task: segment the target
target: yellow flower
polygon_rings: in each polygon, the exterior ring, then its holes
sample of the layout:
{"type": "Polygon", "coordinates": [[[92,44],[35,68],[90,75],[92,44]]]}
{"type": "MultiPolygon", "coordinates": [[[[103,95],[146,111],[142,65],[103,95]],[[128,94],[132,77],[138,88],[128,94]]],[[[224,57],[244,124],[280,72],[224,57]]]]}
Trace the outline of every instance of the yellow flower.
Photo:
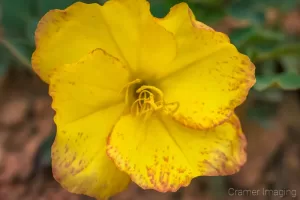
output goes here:
{"type": "Polygon", "coordinates": [[[234,114],[234,109],[243,102],[255,81],[254,68],[248,57],[239,53],[226,36],[197,21],[186,3],[175,5],[166,17],[159,19],[152,16],[149,10],[149,3],[145,0],[110,0],[105,5],[76,3],[64,10],[51,10],[41,20],[36,31],[36,49],[32,58],[33,68],[41,78],[50,85],[50,94],[53,99],[53,108],[56,112],[55,120],[58,129],[55,141],[52,147],[52,161],[54,178],[65,188],[71,192],[89,195],[100,199],[109,197],[125,189],[131,180],[144,189],[154,189],[161,192],[175,191],[183,186],[187,186],[194,177],[201,176],[229,175],[237,172],[247,159],[244,149],[247,144],[238,119],[234,114]]]}

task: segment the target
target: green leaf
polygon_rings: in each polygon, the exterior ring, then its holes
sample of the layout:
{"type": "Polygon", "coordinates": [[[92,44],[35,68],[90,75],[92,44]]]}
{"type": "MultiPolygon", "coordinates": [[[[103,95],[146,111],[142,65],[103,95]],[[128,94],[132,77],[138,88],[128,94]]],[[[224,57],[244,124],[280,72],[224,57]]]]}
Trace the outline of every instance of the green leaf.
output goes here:
{"type": "Polygon", "coordinates": [[[0,45],[0,76],[1,78],[4,74],[5,75],[9,68],[10,59],[10,55],[8,53],[7,49],[2,45],[0,45]]]}
{"type": "Polygon", "coordinates": [[[261,75],[257,75],[256,78],[256,83],[253,88],[259,91],[262,91],[268,88],[273,87],[279,87],[285,90],[295,90],[300,88],[300,76],[299,74],[289,73],[280,73],[282,74],[270,75],[264,75],[266,76],[261,75]]]}
{"type": "Polygon", "coordinates": [[[284,56],[299,56],[300,54],[300,43],[286,44],[286,42],[283,42],[278,44],[270,51],[262,53],[258,56],[254,62],[260,62],[273,59],[279,59],[284,56]]]}
{"type": "Polygon", "coordinates": [[[238,19],[245,19],[249,21],[251,23],[257,25],[263,25],[265,20],[265,10],[268,8],[273,7],[285,12],[295,8],[299,5],[299,1],[297,0],[245,0],[232,0],[228,5],[226,9],[227,13],[232,16],[238,19]]]}
{"type": "Polygon", "coordinates": [[[255,24],[262,24],[264,21],[264,11],[265,7],[263,5],[261,1],[257,0],[234,0],[227,6],[226,10],[227,14],[234,17],[234,18],[241,19],[245,19],[249,21],[250,23],[255,24]]]}
{"type": "Polygon", "coordinates": [[[26,23],[30,16],[30,4],[27,2],[30,0],[2,0],[1,7],[2,7],[1,12],[2,10],[2,22],[4,29],[4,34],[13,37],[19,37],[24,35],[25,33],[25,29],[26,23]]]}
{"type": "Polygon", "coordinates": [[[280,60],[280,62],[282,65],[285,71],[291,73],[300,73],[300,60],[299,56],[282,56],[280,60]]]}
{"type": "Polygon", "coordinates": [[[253,62],[255,62],[263,53],[272,51],[275,48],[280,44],[281,44],[285,41],[286,37],[283,33],[269,30],[262,28],[261,28],[254,26],[247,26],[249,27],[234,29],[229,35],[232,43],[236,46],[239,51],[243,53],[248,55],[253,62]]]}
{"type": "Polygon", "coordinates": [[[242,49],[239,49],[241,52],[246,54],[252,61],[255,60],[259,53],[259,51],[254,47],[249,47],[245,49],[240,48],[242,49]]]}
{"type": "Polygon", "coordinates": [[[35,45],[34,36],[35,31],[37,27],[37,25],[39,21],[39,19],[37,18],[32,18],[32,20],[31,18],[27,24],[26,31],[27,38],[31,43],[33,47],[35,45]]]}
{"type": "MultiPolygon", "coordinates": [[[[181,0],[167,0],[161,1],[163,0],[152,0],[150,4],[151,7],[150,8],[152,14],[156,17],[157,17],[161,18],[166,16],[169,12],[171,7],[175,5],[176,4],[181,2],[181,0]]],[[[189,4],[190,8],[193,10],[194,6],[193,4],[189,4]]]]}
{"type": "Polygon", "coordinates": [[[76,0],[39,0],[38,2],[37,0],[37,5],[39,13],[40,16],[44,15],[44,14],[53,9],[64,9],[71,5],[72,4],[78,1],[76,0]]]}
{"type": "Polygon", "coordinates": [[[270,75],[256,75],[256,84],[254,85],[254,89],[259,90],[257,91],[262,91],[270,87],[271,86],[272,86],[274,80],[274,76],[270,75]]]}
{"type": "Polygon", "coordinates": [[[218,22],[222,19],[223,19],[226,14],[224,10],[220,7],[209,7],[200,5],[196,5],[194,10],[193,8],[193,10],[197,20],[198,20],[205,23],[205,24],[212,25],[218,22]]]}
{"type": "Polygon", "coordinates": [[[171,6],[174,4],[168,1],[152,1],[150,5],[151,5],[150,9],[152,14],[156,17],[162,18],[163,17],[167,15],[171,6]]]}
{"type": "Polygon", "coordinates": [[[267,47],[275,47],[273,46],[280,42],[285,41],[286,37],[282,32],[277,32],[258,27],[253,26],[249,26],[244,28],[234,29],[229,35],[230,38],[234,45],[235,44],[240,50],[240,48],[244,48],[245,49],[250,47],[248,46],[259,47],[261,48],[259,49],[263,49],[267,47]]]}
{"type": "Polygon", "coordinates": [[[188,3],[198,4],[203,5],[207,7],[214,7],[221,6],[224,2],[224,0],[187,0],[188,3]]]}
{"type": "Polygon", "coordinates": [[[278,74],[277,80],[277,84],[282,88],[286,90],[295,90],[300,88],[300,75],[298,74],[288,73],[284,73],[279,75],[278,74]]]}
{"type": "Polygon", "coordinates": [[[265,62],[264,61],[263,65],[260,65],[261,71],[263,75],[273,75],[277,74],[277,63],[273,60],[269,60],[265,62]]]}
{"type": "MultiPolygon", "coordinates": [[[[225,14],[224,10],[219,7],[215,7],[209,4],[209,2],[214,3],[211,1],[204,0],[206,1],[190,0],[192,1],[187,1],[188,4],[191,9],[194,13],[197,19],[203,22],[208,24],[212,24],[218,21],[223,18],[225,14]]],[[[151,11],[154,16],[159,17],[163,17],[167,15],[171,7],[178,3],[183,2],[180,0],[167,0],[163,1],[159,0],[152,0],[151,3],[151,11]]],[[[213,0],[217,2],[218,1],[222,2],[224,0],[213,0]]]]}
{"type": "Polygon", "coordinates": [[[246,48],[250,46],[252,46],[256,48],[257,50],[262,51],[268,51],[273,48],[279,43],[285,41],[286,37],[282,32],[277,32],[269,30],[262,28],[256,28],[254,27],[252,31],[252,34],[249,34],[249,37],[242,43],[241,48],[246,48]]]}
{"type": "Polygon", "coordinates": [[[231,42],[238,48],[253,35],[256,33],[254,27],[252,26],[248,26],[248,27],[236,29],[233,30],[229,35],[231,42]]]}

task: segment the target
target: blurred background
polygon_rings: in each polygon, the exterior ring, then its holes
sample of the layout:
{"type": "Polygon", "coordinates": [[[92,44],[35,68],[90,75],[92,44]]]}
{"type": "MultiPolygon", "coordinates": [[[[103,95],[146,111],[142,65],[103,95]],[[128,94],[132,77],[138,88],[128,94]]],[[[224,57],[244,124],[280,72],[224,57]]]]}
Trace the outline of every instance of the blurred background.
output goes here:
{"type": "MultiPolygon", "coordinates": [[[[153,191],[143,191],[133,184],[124,192],[112,198],[114,200],[191,200],[232,199],[241,200],[260,199],[264,200],[289,199],[296,199],[300,192],[300,38],[300,0],[186,0],[194,12],[198,20],[203,22],[222,32],[227,33],[240,51],[248,55],[256,65],[257,84],[252,89],[246,102],[238,108],[237,112],[241,119],[244,131],[248,140],[248,162],[237,175],[225,177],[203,177],[195,179],[189,187],[181,189],[176,193],[161,194],[153,191]],[[260,195],[251,194],[246,192],[233,195],[233,191],[238,189],[251,191],[258,190],[260,195]],[[262,195],[263,190],[273,190],[272,194],[262,195]]],[[[48,87],[32,72],[30,58],[34,48],[34,32],[39,19],[49,10],[57,8],[63,9],[75,2],[75,0],[0,0],[0,200],[87,200],[92,198],[71,194],[64,190],[52,179],[51,168],[50,148],[56,133],[53,118],[54,113],[50,105],[52,100],[48,95],[48,87]]],[[[151,0],[152,11],[155,16],[162,17],[168,12],[170,7],[181,1],[173,0],[151,0]]],[[[84,0],[88,3],[97,2],[102,4],[106,1],[84,0]]]]}

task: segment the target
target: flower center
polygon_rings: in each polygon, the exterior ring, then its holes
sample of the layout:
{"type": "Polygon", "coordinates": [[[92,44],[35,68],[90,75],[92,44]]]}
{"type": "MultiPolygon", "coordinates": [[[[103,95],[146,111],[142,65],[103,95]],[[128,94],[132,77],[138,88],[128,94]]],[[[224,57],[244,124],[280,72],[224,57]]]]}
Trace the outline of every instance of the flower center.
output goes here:
{"type": "Polygon", "coordinates": [[[167,103],[164,101],[164,97],[163,92],[159,89],[157,87],[144,84],[143,83],[141,79],[137,79],[127,84],[126,88],[125,101],[128,106],[129,104],[131,114],[137,116],[142,116],[146,118],[148,118],[153,112],[162,110],[168,113],[169,112],[174,112],[176,111],[178,107],[178,103],[167,103]],[[175,109],[174,107],[175,104],[175,109]]]}

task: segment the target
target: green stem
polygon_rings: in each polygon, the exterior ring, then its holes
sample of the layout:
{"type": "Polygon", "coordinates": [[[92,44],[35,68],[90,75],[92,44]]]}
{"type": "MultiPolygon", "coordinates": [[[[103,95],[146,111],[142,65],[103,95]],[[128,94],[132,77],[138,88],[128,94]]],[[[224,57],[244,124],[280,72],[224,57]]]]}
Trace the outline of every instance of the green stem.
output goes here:
{"type": "Polygon", "coordinates": [[[0,41],[2,42],[1,43],[10,51],[12,55],[18,59],[23,65],[29,68],[31,68],[31,64],[29,60],[18,51],[10,42],[4,39],[0,41]]]}

